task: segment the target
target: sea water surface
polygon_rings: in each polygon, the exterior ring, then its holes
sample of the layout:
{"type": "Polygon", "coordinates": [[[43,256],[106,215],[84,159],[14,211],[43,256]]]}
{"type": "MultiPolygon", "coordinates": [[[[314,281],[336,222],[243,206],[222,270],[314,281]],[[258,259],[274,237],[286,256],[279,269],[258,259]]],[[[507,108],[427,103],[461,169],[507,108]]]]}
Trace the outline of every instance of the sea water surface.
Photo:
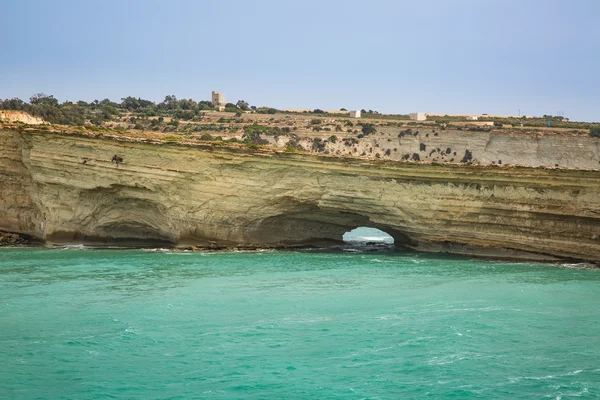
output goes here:
{"type": "Polygon", "coordinates": [[[594,398],[600,395],[600,271],[572,265],[497,262],[409,253],[362,252],[308,252],[192,253],[170,251],[12,248],[0,250],[0,398],[9,399],[398,399],[402,398],[549,399],[594,398]]]}

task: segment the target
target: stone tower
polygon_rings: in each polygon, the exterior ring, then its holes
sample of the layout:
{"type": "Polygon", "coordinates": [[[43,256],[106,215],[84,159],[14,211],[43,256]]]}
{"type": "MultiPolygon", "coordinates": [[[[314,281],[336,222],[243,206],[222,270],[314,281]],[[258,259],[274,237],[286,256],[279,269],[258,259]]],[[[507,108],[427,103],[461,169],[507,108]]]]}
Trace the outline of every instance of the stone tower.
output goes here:
{"type": "Polygon", "coordinates": [[[225,98],[225,94],[217,91],[212,91],[212,102],[215,107],[216,108],[221,111],[224,110],[226,102],[225,98]]]}

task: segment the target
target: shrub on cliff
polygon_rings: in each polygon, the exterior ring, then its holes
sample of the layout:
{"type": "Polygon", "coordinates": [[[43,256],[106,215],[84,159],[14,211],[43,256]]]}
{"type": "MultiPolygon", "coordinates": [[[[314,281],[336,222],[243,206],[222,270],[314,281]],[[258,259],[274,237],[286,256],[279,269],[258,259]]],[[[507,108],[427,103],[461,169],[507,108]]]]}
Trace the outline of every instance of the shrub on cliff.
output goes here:
{"type": "Polygon", "coordinates": [[[314,138],[313,141],[312,146],[312,150],[316,152],[322,152],[325,150],[326,144],[321,138],[314,138]]]}
{"type": "Polygon", "coordinates": [[[600,126],[594,126],[590,128],[590,136],[593,137],[600,138],[600,126]]]}
{"type": "Polygon", "coordinates": [[[293,138],[287,142],[285,151],[287,152],[294,151],[300,151],[304,150],[302,146],[300,144],[297,139],[293,138]]]}
{"type": "Polygon", "coordinates": [[[464,157],[462,158],[461,162],[464,163],[472,162],[473,158],[472,156],[472,152],[466,149],[464,157]]]}
{"type": "Polygon", "coordinates": [[[363,124],[362,128],[362,132],[364,136],[365,136],[376,133],[377,130],[373,124],[365,123],[367,124],[363,124]]]}
{"type": "Polygon", "coordinates": [[[96,114],[91,117],[90,120],[91,123],[97,126],[101,126],[103,124],[105,120],[103,119],[102,115],[96,114]]]}
{"type": "Polygon", "coordinates": [[[245,145],[246,149],[253,150],[258,150],[262,148],[262,145],[254,143],[245,143],[245,145]]]}
{"type": "Polygon", "coordinates": [[[245,133],[251,135],[255,133],[262,134],[260,133],[270,134],[272,129],[270,127],[258,124],[259,123],[255,122],[251,125],[249,125],[245,127],[244,128],[245,133]]]}
{"type": "Polygon", "coordinates": [[[242,137],[243,142],[248,145],[253,144],[258,145],[269,144],[268,140],[262,138],[261,135],[262,132],[266,132],[264,128],[269,128],[256,124],[254,124],[245,128],[245,131],[242,137]]]}

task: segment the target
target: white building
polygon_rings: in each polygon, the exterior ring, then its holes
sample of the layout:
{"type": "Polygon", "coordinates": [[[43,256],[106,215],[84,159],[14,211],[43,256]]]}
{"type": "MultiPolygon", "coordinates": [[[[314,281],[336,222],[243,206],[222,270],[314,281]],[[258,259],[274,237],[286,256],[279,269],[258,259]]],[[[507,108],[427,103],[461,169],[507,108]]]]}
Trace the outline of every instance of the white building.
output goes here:
{"type": "Polygon", "coordinates": [[[418,121],[424,121],[427,119],[427,115],[428,114],[420,112],[422,113],[410,113],[409,116],[411,120],[418,121]]]}
{"type": "Polygon", "coordinates": [[[225,98],[225,94],[217,91],[212,91],[212,102],[215,107],[220,111],[224,110],[226,102],[225,98]]]}
{"type": "Polygon", "coordinates": [[[469,115],[465,117],[467,121],[468,120],[477,121],[479,117],[480,116],[474,115],[469,115]]]}
{"type": "Polygon", "coordinates": [[[353,110],[348,112],[350,113],[349,114],[350,118],[361,118],[361,111],[359,110],[353,110]]]}

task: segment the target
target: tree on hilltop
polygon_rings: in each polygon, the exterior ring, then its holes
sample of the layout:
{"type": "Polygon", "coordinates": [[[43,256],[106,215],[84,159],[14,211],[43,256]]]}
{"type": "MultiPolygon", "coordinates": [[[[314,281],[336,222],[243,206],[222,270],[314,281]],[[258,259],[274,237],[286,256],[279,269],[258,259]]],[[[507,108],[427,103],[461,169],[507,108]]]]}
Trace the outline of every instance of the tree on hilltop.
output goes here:
{"type": "Polygon", "coordinates": [[[247,102],[243,100],[238,100],[238,102],[236,104],[237,107],[242,110],[245,111],[249,110],[250,107],[248,102],[247,102]]]}
{"type": "Polygon", "coordinates": [[[46,95],[43,93],[38,93],[30,97],[30,104],[35,105],[37,105],[58,106],[59,103],[58,100],[51,95],[46,95]]]}

